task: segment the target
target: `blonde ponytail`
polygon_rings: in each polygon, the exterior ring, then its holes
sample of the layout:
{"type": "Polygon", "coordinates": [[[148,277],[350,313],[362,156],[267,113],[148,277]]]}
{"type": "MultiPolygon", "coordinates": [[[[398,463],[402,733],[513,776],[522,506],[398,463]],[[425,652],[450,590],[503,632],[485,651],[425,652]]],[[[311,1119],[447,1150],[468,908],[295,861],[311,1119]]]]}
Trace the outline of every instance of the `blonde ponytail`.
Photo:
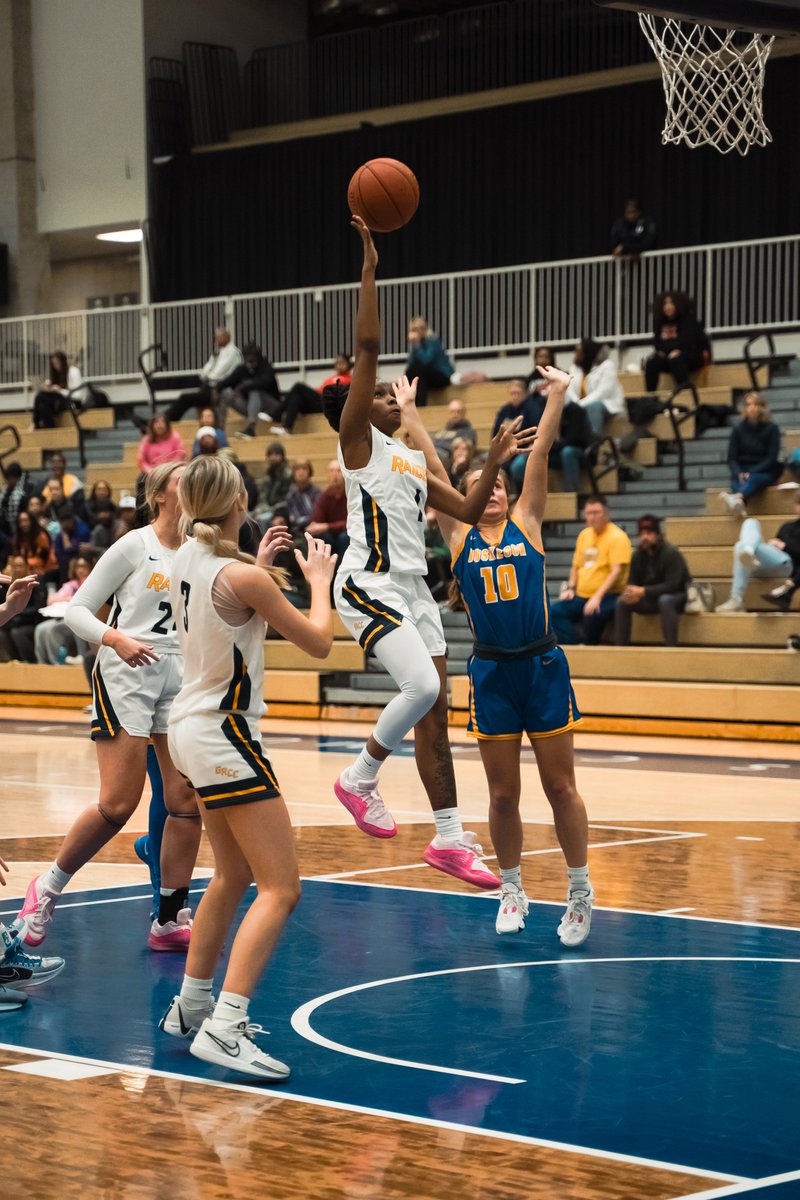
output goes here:
{"type": "MultiPolygon", "coordinates": [[[[241,550],[237,543],[223,537],[221,527],[236,503],[245,493],[241,477],[235,465],[227,459],[218,456],[200,455],[189,463],[179,481],[178,492],[182,510],[182,523],[185,535],[193,537],[201,544],[209,546],[215,557],[228,558],[255,565],[255,558],[241,550]]],[[[286,571],[270,566],[266,572],[282,589],[289,585],[286,571]]]]}

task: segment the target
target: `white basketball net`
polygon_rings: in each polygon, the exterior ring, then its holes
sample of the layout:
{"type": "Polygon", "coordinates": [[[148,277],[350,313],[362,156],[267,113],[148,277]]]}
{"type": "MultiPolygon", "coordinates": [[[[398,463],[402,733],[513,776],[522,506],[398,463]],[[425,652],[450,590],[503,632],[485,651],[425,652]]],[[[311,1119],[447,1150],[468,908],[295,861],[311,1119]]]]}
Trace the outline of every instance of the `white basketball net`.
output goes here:
{"type": "Polygon", "coordinates": [[[683,142],[691,148],[709,144],[724,154],[734,150],[745,156],[753,145],[764,146],[773,141],[763,118],[763,91],[765,68],[774,38],[759,34],[749,35],[640,12],[639,21],[661,67],[668,112],[661,137],[664,144],[683,142]]]}

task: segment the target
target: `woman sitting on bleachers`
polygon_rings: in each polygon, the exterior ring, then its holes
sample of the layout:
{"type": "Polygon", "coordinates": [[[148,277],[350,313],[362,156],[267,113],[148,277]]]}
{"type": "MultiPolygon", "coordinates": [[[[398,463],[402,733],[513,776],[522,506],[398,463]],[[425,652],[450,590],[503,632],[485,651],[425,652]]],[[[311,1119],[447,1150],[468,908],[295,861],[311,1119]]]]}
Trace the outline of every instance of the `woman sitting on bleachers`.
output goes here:
{"type": "Polygon", "coordinates": [[[17,517],[12,546],[12,552],[25,558],[29,571],[41,575],[48,571],[58,569],[50,536],[31,516],[27,511],[21,511],[17,517]]]}
{"type": "Polygon", "coordinates": [[[572,378],[567,395],[567,400],[580,405],[585,411],[596,437],[601,436],[605,421],[611,417],[625,413],[623,389],[619,379],[616,366],[610,354],[609,346],[597,342],[590,338],[584,338],[575,347],[572,378]]]}
{"type": "Polygon", "coordinates": [[[164,413],[156,413],[149,420],[147,430],[140,443],[138,455],[138,465],[141,472],[145,473],[154,467],[168,462],[182,462],[186,460],[186,449],[182,439],[178,433],[172,430],[172,425],[164,413]]]}
{"type": "Polygon", "coordinates": [[[82,659],[88,652],[88,644],[74,634],[67,625],[63,617],[67,605],[91,572],[93,563],[86,557],[79,555],[70,563],[68,580],[54,593],[41,613],[46,619],[35,627],[34,636],[35,657],[37,662],[54,665],[63,664],[70,659],[82,659]]]}
{"type": "Polygon", "coordinates": [[[745,397],[743,405],[743,420],[731,430],[727,459],[731,480],[730,491],[719,493],[730,512],[741,517],[746,515],[746,500],[776,483],[782,473],[782,464],[779,460],[780,450],[780,429],[771,419],[765,402],[758,392],[750,392],[745,397]]]}
{"type": "Polygon", "coordinates": [[[654,352],[645,362],[645,385],[649,393],[657,390],[660,375],[664,373],[671,375],[676,385],[687,383],[691,372],[698,370],[710,359],[710,345],[701,320],[695,315],[693,299],[681,292],[673,291],[656,296],[654,303],[654,352]]]}
{"type": "Polygon", "coordinates": [[[56,416],[66,410],[69,394],[81,386],[82,378],[80,371],[75,365],[68,365],[66,354],[61,351],[50,354],[50,374],[43,387],[35,396],[33,408],[33,424],[36,429],[54,428],[56,424],[56,416]]]}

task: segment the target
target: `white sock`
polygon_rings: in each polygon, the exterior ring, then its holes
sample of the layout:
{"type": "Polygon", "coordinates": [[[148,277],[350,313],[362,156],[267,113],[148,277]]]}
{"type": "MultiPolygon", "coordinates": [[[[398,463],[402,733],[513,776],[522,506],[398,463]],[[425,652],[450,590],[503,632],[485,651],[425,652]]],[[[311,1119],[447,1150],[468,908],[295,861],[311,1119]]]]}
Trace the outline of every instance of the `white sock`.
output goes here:
{"type": "Polygon", "coordinates": [[[210,999],[212,993],[213,979],[203,980],[184,976],[179,997],[190,1007],[204,1007],[210,999]]]}
{"type": "Polygon", "coordinates": [[[587,892],[591,891],[591,885],[589,879],[589,871],[588,866],[576,868],[567,868],[569,880],[569,893],[572,895],[577,892],[587,892]]]}
{"type": "Polygon", "coordinates": [[[72,874],[64,872],[58,867],[55,861],[46,873],[43,874],[40,881],[42,885],[55,892],[61,894],[64,888],[72,877],[72,874]]]}
{"type": "Polygon", "coordinates": [[[439,810],[433,812],[437,834],[444,842],[455,843],[461,839],[464,833],[458,808],[455,806],[450,808],[439,810]]]}
{"type": "Polygon", "coordinates": [[[228,1028],[239,1024],[247,1019],[250,998],[233,993],[222,991],[217,1002],[212,1018],[212,1024],[217,1028],[228,1028]]]}
{"type": "Polygon", "coordinates": [[[513,868],[507,869],[500,868],[500,876],[503,885],[512,884],[516,886],[519,890],[522,890],[521,877],[521,867],[518,866],[513,868]]]}
{"type": "Polygon", "coordinates": [[[356,760],[347,770],[347,779],[349,783],[359,787],[374,783],[384,760],[377,759],[368,753],[365,746],[356,760]]]}

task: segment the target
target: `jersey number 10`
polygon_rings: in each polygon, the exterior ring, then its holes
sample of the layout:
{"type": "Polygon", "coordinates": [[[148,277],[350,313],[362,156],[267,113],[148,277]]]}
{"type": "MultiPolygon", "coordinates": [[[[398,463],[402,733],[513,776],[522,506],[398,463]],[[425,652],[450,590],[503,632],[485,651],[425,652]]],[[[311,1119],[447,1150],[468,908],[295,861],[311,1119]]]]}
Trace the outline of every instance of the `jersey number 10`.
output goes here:
{"type": "Polygon", "coordinates": [[[480,568],[480,573],[484,583],[484,604],[493,604],[500,600],[505,601],[516,600],[519,596],[519,590],[515,567],[512,563],[504,563],[494,568],[489,566],[480,568]]]}

